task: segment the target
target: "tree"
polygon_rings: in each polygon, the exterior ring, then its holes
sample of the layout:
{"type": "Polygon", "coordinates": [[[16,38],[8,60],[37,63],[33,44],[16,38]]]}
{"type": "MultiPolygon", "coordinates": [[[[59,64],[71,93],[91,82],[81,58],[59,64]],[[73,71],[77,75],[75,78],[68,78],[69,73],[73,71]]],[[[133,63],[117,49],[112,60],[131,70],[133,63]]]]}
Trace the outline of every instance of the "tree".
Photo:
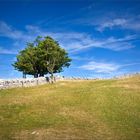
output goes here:
{"type": "Polygon", "coordinates": [[[44,38],[40,37],[37,37],[35,41],[32,43],[27,43],[27,47],[23,50],[17,55],[17,60],[13,65],[17,71],[22,71],[25,76],[25,74],[34,75],[34,77],[43,76],[46,74],[50,73],[52,78],[54,73],[58,73],[62,71],[64,67],[69,67],[70,65],[71,60],[68,56],[68,54],[64,49],[60,47],[59,43],[52,38],[48,36],[44,38]]]}
{"type": "Polygon", "coordinates": [[[64,49],[59,46],[58,42],[57,42],[50,37],[45,37],[45,39],[40,46],[40,48],[46,50],[43,52],[47,53],[44,55],[46,56],[45,60],[45,64],[48,71],[51,75],[53,78],[53,73],[57,73],[62,71],[64,67],[68,67],[70,64],[71,60],[68,56],[68,54],[64,49]]]}
{"type": "Polygon", "coordinates": [[[23,72],[23,75],[27,74],[34,75],[34,77],[37,77],[38,71],[37,59],[36,54],[37,50],[36,52],[37,48],[35,47],[34,47],[32,43],[28,43],[27,46],[27,48],[23,49],[25,50],[20,51],[19,55],[17,55],[17,61],[12,65],[16,68],[15,69],[20,71],[23,72]]]}

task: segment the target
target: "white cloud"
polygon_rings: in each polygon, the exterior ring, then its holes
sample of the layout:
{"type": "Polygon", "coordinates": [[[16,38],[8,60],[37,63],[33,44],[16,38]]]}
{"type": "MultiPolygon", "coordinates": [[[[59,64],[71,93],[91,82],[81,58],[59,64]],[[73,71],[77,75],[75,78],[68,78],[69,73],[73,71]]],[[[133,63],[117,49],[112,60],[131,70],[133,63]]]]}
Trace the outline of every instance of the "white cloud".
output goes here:
{"type": "MultiPolygon", "coordinates": [[[[112,37],[104,39],[93,39],[88,35],[83,36],[79,37],[79,39],[75,40],[72,38],[68,38],[70,39],[66,41],[68,42],[62,42],[62,43],[63,46],[67,46],[68,50],[71,50],[69,51],[74,52],[89,48],[102,48],[109,49],[114,51],[118,51],[134,48],[133,44],[130,42],[133,41],[138,37],[132,35],[130,36],[126,36],[122,38],[116,38],[112,37]]],[[[64,37],[63,41],[65,39],[64,37]]]]}
{"type": "Polygon", "coordinates": [[[103,73],[110,74],[110,73],[114,74],[122,72],[122,68],[123,69],[126,67],[137,65],[140,65],[140,62],[131,63],[125,64],[120,64],[108,62],[101,62],[95,61],[91,61],[86,64],[79,67],[77,67],[85,70],[93,71],[97,73],[103,73]]]}
{"type": "MultiPolygon", "coordinates": [[[[116,38],[112,37],[101,39],[93,38],[92,39],[90,35],[85,33],[71,32],[48,32],[45,30],[37,26],[29,25],[28,25],[25,27],[26,31],[22,31],[15,29],[6,23],[2,21],[0,23],[0,36],[4,36],[15,40],[13,46],[17,47],[18,44],[19,48],[23,49],[26,42],[29,42],[34,40],[36,36],[40,35],[41,36],[47,36],[47,35],[51,36],[55,39],[59,41],[60,45],[72,53],[73,52],[75,52],[89,48],[102,48],[118,51],[129,49],[134,47],[131,41],[136,39],[136,36],[131,35],[123,37],[124,38],[116,38]]],[[[120,25],[121,21],[119,20],[118,20],[114,22],[120,25]]]]}
{"type": "Polygon", "coordinates": [[[132,45],[131,44],[126,42],[121,42],[123,43],[119,43],[111,44],[110,42],[110,45],[105,45],[105,49],[106,48],[116,51],[120,51],[130,49],[136,47],[132,45]]]}
{"type": "Polygon", "coordinates": [[[96,24],[97,28],[95,28],[99,31],[103,31],[107,28],[112,29],[116,27],[118,27],[122,29],[127,29],[136,31],[140,31],[140,19],[139,15],[136,19],[135,15],[133,18],[123,17],[125,18],[119,18],[107,19],[103,19],[101,20],[97,23],[96,24]]]}
{"type": "Polygon", "coordinates": [[[84,69],[85,70],[95,71],[97,73],[110,73],[118,70],[120,66],[116,64],[112,63],[100,62],[92,61],[84,65],[79,67],[80,68],[84,69]]]}
{"type": "Polygon", "coordinates": [[[13,28],[4,22],[2,21],[0,21],[0,36],[3,36],[8,37],[14,39],[18,39],[23,38],[24,34],[23,36],[23,33],[13,28]]]}
{"type": "Polygon", "coordinates": [[[17,54],[17,50],[13,50],[5,49],[2,47],[0,47],[0,54],[17,54]]]}
{"type": "Polygon", "coordinates": [[[126,67],[136,65],[140,65],[140,62],[133,62],[135,63],[130,63],[121,65],[121,67],[126,67]]]}
{"type": "Polygon", "coordinates": [[[106,28],[113,28],[115,26],[122,26],[127,23],[127,20],[122,18],[123,19],[116,18],[118,19],[109,20],[105,21],[98,26],[97,29],[97,30],[102,31],[106,28]]]}

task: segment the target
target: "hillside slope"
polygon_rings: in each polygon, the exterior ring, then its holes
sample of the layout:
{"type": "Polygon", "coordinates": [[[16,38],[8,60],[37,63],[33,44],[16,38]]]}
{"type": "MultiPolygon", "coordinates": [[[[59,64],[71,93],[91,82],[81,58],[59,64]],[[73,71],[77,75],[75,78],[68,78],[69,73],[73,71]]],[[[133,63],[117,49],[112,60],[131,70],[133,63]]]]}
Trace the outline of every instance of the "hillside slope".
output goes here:
{"type": "Polygon", "coordinates": [[[19,140],[139,140],[140,138],[140,76],[135,76],[135,77],[116,80],[78,81],[64,81],[60,82],[50,85],[48,84],[41,86],[26,88],[20,88],[5,90],[0,90],[0,140],[11,140],[15,139],[19,140]]]}

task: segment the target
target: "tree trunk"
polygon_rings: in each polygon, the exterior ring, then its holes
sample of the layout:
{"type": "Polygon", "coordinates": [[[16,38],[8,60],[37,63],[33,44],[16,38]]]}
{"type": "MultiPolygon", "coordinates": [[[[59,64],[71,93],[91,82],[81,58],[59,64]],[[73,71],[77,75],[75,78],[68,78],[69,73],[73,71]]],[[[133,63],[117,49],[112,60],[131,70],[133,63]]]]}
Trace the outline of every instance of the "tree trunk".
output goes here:
{"type": "Polygon", "coordinates": [[[44,77],[44,75],[45,74],[41,73],[40,72],[39,77],[44,77]]]}
{"type": "Polygon", "coordinates": [[[23,78],[26,78],[26,74],[27,73],[23,72],[23,78]]]}
{"type": "Polygon", "coordinates": [[[51,75],[51,83],[54,83],[54,76],[52,72],[51,75]]]}
{"type": "Polygon", "coordinates": [[[34,74],[34,78],[38,78],[38,74],[34,74]]]}

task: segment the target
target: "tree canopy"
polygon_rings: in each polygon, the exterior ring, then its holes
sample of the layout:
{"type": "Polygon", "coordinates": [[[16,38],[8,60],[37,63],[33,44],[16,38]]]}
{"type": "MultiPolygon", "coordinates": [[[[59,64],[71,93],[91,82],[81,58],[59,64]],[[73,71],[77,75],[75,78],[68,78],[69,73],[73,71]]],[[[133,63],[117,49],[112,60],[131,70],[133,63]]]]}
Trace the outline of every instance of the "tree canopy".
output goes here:
{"type": "Polygon", "coordinates": [[[35,41],[31,43],[27,43],[27,45],[25,49],[19,52],[18,56],[17,54],[17,58],[16,62],[14,62],[13,66],[14,66],[16,70],[23,72],[24,75],[28,74],[30,75],[34,75],[34,77],[45,76],[43,75],[50,73],[53,77],[53,73],[58,73],[62,71],[64,67],[69,67],[70,65],[71,60],[68,55],[68,54],[64,49],[60,47],[59,43],[52,38],[48,36],[43,38],[39,36],[35,39],[35,41]]]}

